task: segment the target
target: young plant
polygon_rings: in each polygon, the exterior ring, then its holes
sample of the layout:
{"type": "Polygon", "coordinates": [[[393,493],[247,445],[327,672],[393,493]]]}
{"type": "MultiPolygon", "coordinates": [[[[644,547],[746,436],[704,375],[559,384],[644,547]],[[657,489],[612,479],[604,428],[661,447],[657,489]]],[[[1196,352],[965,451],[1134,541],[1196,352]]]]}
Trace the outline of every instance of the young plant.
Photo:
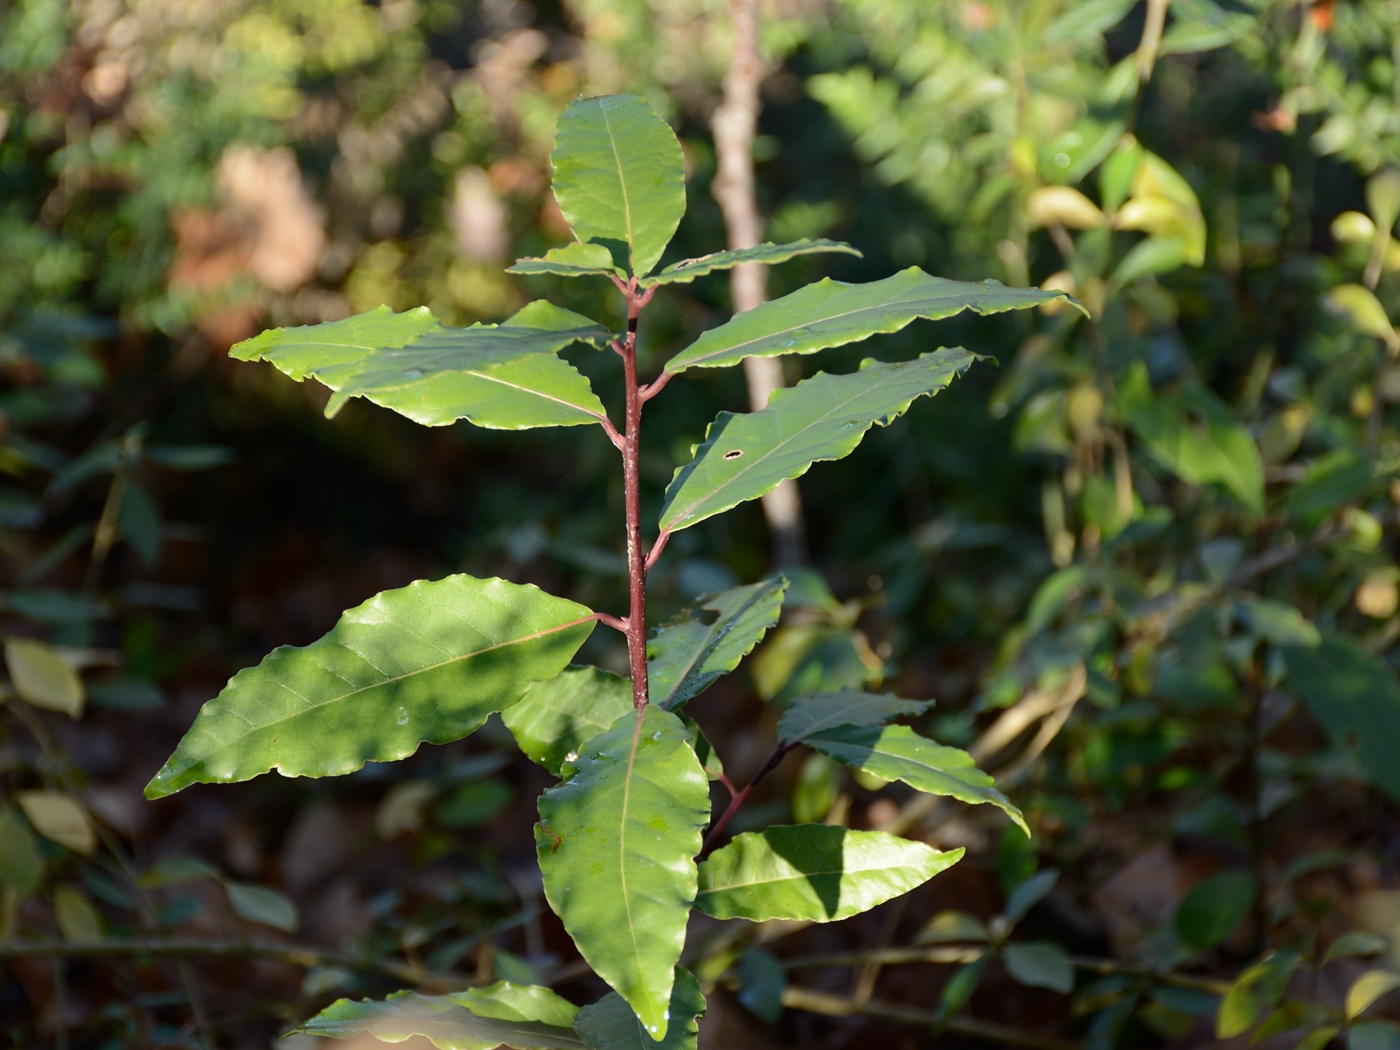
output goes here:
{"type": "Polygon", "coordinates": [[[377,594],[308,647],[280,647],[213,698],[145,792],[154,800],[194,783],[242,781],[273,769],[291,777],[341,774],[467,736],[498,711],[526,755],[560,779],[539,798],[535,840],[545,895],[586,961],[615,992],[581,1010],[546,988],[501,984],[434,998],[403,991],[382,1002],[339,1001],[303,1026],[305,1032],[339,1037],[367,1031],[391,1041],[422,1033],[441,1047],[693,1047],[705,1000],[694,977],[678,965],[691,908],[722,918],[828,921],[848,917],[915,888],[962,857],[888,834],[809,824],[746,832],[713,849],[755,783],[802,745],[842,764],[931,793],[999,807],[1024,829],[1023,817],[964,752],[928,740],[893,719],[922,712],[928,703],[851,691],[800,696],[782,713],[776,750],[746,788],[730,788],[706,739],[681,709],[740,661],[777,621],[787,583],[781,576],[701,599],[693,611],[647,637],[645,579],[672,534],[754,499],[815,463],[849,455],[872,425],[887,425],[918,397],[940,392],[977,358],[962,348],[941,348],[904,362],[867,361],[852,375],[816,374],[749,414],[721,413],[668,486],[655,540],[645,543],[640,511],[639,453],[643,407],[686,370],[734,365],[747,356],[811,353],[970,309],[984,314],[1042,304],[1062,294],[940,279],[914,268],[866,285],[822,280],[707,331],[646,383],[636,373],[638,318],[657,290],[747,262],[771,264],[812,252],[856,252],[847,245],[820,239],[720,252],[656,269],[686,207],[682,157],[676,137],[642,99],[625,95],[577,100],[560,119],[552,160],[555,196],[578,241],[513,265],[511,273],[606,278],[625,298],[628,326],[623,334],[545,301],[535,301],[498,326],[445,327],[425,308],[395,314],[384,306],[344,321],[266,332],[232,350],[241,360],[267,360],[298,381],[313,376],[332,390],[327,415],[358,395],[428,426],[466,420],[487,428],[596,425],[619,451],[624,482],[630,610],[620,618],[523,585],[456,575],[377,594]],[[575,343],[611,351],[620,359],[625,384],[622,426],[616,426],[584,376],[558,354],[575,343]],[[569,662],[599,622],[623,634],[631,680],[569,662]],[[731,801],[718,818],[712,817],[709,780],[729,786],[731,801]]]}

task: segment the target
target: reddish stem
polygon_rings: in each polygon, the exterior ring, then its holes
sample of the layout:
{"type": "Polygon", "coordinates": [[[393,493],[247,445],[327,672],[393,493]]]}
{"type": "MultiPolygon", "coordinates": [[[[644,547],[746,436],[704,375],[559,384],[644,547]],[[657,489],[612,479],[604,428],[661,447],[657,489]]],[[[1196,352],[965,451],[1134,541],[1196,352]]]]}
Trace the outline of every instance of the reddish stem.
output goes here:
{"type": "Polygon", "coordinates": [[[744,787],[735,794],[729,784],[732,795],[729,805],[707,834],[700,855],[707,855],[711,850],[730,820],[742,805],[755,786],[769,773],[777,767],[788,752],[794,748],[795,744],[780,744],[764,765],[744,787]]]}
{"type": "Polygon", "coordinates": [[[652,568],[664,549],[671,533],[670,530],[662,530],[659,534],[650,551],[647,556],[645,564],[648,571],[652,568]]]}
{"type": "Polygon", "coordinates": [[[639,712],[645,709],[649,697],[646,658],[645,591],[647,564],[642,545],[640,522],[640,427],[642,404],[638,386],[636,364],[638,313],[650,296],[646,293],[638,295],[634,277],[626,289],[628,312],[628,330],[622,345],[625,387],[625,428],[622,447],[630,601],[627,632],[634,707],[639,712]]]}
{"type": "Polygon", "coordinates": [[[606,613],[596,612],[594,615],[594,619],[624,634],[625,635],[629,633],[629,626],[626,620],[606,613]]]}

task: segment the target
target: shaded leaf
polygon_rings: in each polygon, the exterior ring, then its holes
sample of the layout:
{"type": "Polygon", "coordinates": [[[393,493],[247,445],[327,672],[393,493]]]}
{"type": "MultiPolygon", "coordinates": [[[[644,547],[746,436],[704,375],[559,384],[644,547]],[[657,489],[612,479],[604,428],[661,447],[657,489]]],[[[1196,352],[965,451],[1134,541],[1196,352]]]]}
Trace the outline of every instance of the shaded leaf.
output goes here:
{"type": "Polygon", "coordinates": [[[1300,696],[1336,744],[1355,748],[1365,774],[1395,799],[1400,799],[1400,766],[1394,759],[1400,752],[1400,684],[1387,662],[1367,651],[1356,639],[1340,634],[1324,634],[1321,643],[1313,648],[1291,647],[1283,650],[1287,687],[1300,696]]]}
{"type": "Polygon", "coordinates": [[[707,333],[667,362],[664,370],[673,374],[691,367],[731,366],[746,357],[809,353],[863,340],[873,334],[896,332],[917,318],[942,319],[968,309],[983,315],[1030,307],[1059,299],[1079,304],[1063,292],[1006,287],[992,280],[978,283],[953,281],[928,275],[915,266],[882,280],[865,284],[851,284],[825,279],[743,313],[707,333]]]}
{"type": "MultiPolygon", "coordinates": [[[[1350,1027],[1347,1034],[1347,1050],[1400,1050],[1400,1032],[1394,1024],[1375,1021],[1367,1021],[1355,1024],[1350,1027]]],[[[1306,1045],[1308,1050],[1322,1050],[1330,1040],[1308,1038],[1299,1043],[1300,1050],[1306,1045]]],[[[1319,1036],[1329,1029],[1320,1029],[1315,1035],[1319,1036]]],[[[1331,1028],[1332,1037],[1336,1036],[1336,1028],[1331,1028]]]]}
{"type": "Polygon", "coordinates": [[[714,781],[720,780],[724,775],[723,764],[710,742],[697,722],[682,712],[679,716],[686,729],[688,742],[696,754],[709,780],[714,781]]]}
{"type": "Polygon", "coordinates": [[[1301,962],[1301,957],[1293,951],[1271,952],[1246,970],[1235,980],[1221,1002],[1216,1022],[1216,1036],[1220,1039],[1228,1039],[1241,1034],[1254,1025],[1261,1015],[1275,1007],[1284,993],[1288,982],[1301,962]]]}
{"type": "Polygon", "coordinates": [[[786,971],[775,956],[761,948],[751,948],[742,955],[739,966],[739,988],[737,997],[743,1006],[760,1018],[770,1023],[776,1023],[783,1014],[782,994],[787,985],[786,971]]]}
{"type": "Polygon", "coordinates": [[[554,147],[550,155],[555,199],[578,240],[600,244],[610,249],[614,263],[639,276],[650,273],[665,250],[685,210],[684,165],[680,145],[671,129],[641,97],[626,94],[580,99],[570,104],[559,118],[554,147]]]}
{"type": "Polygon", "coordinates": [[[522,698],[502,712],[502,719],[527,757],[559,777],[565,759],[576,755],[586,742],[612,726],[625,714],[633,709],[630,680],[592,667],[571,667],[553,678],[532,684],[522,698]]]}
{"type": "Polygon", "coordinates": [[[58,885],[54,891],[54,917],[63,939],[72,942],[95,942],[103,939],[104,927],[100,914],[86,895],[68,885],[58,885]]]}
{"type": "Polygon", "coordinates": [[[362,396],[426,426],[446,425],[462,418],[496,430],[598,423],[606,412],[582,374],[555,354],[574,341],[602,347],[611,339],[611,332],[587,318],[542,301],[528,305],[503,324],[456,329],[441,325],[425,307],[397,314],[383,306],[348,319],[312,326],[272,329],[236,345],[229,353],[238,360],[266,360],[295,380],[313,377],[334,391],[325,412],[333,417],[350,397],[362,396]]]}
{"type": "Polygon", "coordinates": [[[159,509],[145,490],[127,478],[118,515],[118,528],[122,536],[143,564],[149,568],[159,560],[162,543],[162,524],[159,509]]]}
{"type": "Polygon", "coordinates": [[[1388,949],[1390,943],[1389,939],[1381,935],[1364,931],[1350,931],[1338,937],[1328,948],[1322,960],[1323,965],[1342,957],[1362,957],[1380,954],[1388,949]]]}
{"type": "Polygon", "coordinates": [[[843,764],[864,770],[888,781],[898,780],[927,793],[952,797],[967,803],[990,803],[1006,813],[1029,835],[1029,830],[1019,809],[995,789],[992,777],[976,768],[971,756],[958,749],[936,744],[904,726],[848,727],[825,730],[808,737],[804,743],[843,764]]]}
{"type": "Polygon", "coordinates": [[[700,609],[718,614],[712,622],[704,623],[690,611],[658,630],[647,644],[649,700],[670,710],[676,710],[724,674],[734,670],[770,628],[777,623],[788,582],[782,575],[770,579],[708,596],[699,600],[700,609]]]}
{"type": "Polygon", "coordinates": [[[531,683],[558,675],[596,623],[587,609],[529,586],[458,575],[384,592],[346,613],[329,633],[306,647],[280,647],[255,667],[240,671],[217,697],[206,703],[173,755],[146,788],[147,798],[160,798],[197,782],[230,782],[248,779],[275,768],[286,776],[323,776],[349,773],[369,761],[391,761],[413,753],[422,742],[443,743],[469,735],[491,714],[516,702],[531,683]]]}
{"type": "Polygon", "coordinates": [[[625,714],[611,729],[589,741],[575,764],[565,763],[565,781],[540,797],[536,844],[546,898],[592,969],[628,1002],[643,1024],[659,1037],[667,1032],[666,1009],[672,993],[673,968],[680,955],[687,917],[698,886],[695,860],[710,813],[708,782],[678,716],[650,704],[639,716],[625,714]]]}
{"type": "Polygon", "coordinates": [[[821,824],[800,824],[741,834],[700,864],[696,908],[719,919],[740,918],[758,922],[779,918],[827,923],[859,914],[921,885],[963,857],[962,848],[946,852],[883,832],[859,831],[821,824]]]}
{"type": "Polygon", "coordinates": [[[1003,950],[1003,961],[1010,976],[1021,985],[1048,989],[1064,994],[1070,993],[1074,986],[1074,968],[1067,953],[1057,944],[1042,941],[1038,942],[1007,944],[1003,950]]]}
{"type": "Polygon", "coordinates": [[[939,1029],[958,1014],[974,992],[989,958],[989,954],[985,954],[975,960],[958,967],[944,986],[935,1011],[935,1028],[939,1029]]]}
{"type": "Polygon", "coordinates": [[[591,1050],[696,1050],[698,1034],[698,1019],[705,1013],[706,1001],[695,978],[683,967],[675,966],[672,989],[665,1015],[670,1021],[659,1026],[644,1025],[625,1000],[614,992],[595,1003],[581,1008],[574,1022],[575,1030],[591,1050]]]}
{"type": "Polygon", "coordinates": [[[289,933],[295,932],[299,924],[298,910],[293,902],[284,895],[270,888],[258,884],[227,880],[224,884],[230,905],[237,916],[247,921],[264,925],[289,933]]]}
{"type": "Polygon", "coordinates": [[[7,638],[4,644],[5,659],[14,689],[23,700],[36,708],[61,712],[75,718],[81,716],[84,705],[84,688],[78,673],[49,645],[39,640],[27,638],[7,638]]]}
{"type": "Polygon", "coordinates": [[[614,266],[611,253],[604,245],[577,241],[565,246],[549,250],[542,258],[521,258],[507,268],[506,273],[526,275],[551,274],[572,277],[616,274],[623,277],[626,273],[614,266]]]}
{"type": "Polygon", "coordinates": [[[815,240],[804,238],[779,245],[766,242],[750,248],[718,251],[696,258],[682,260],[666,267],[655,275],[641,279],[638,284],[643,287],[673,283],[687,283],[701,276],[720,270],[726,270],[746,263],[777,264],[802,255],[837,252],[862,257],[862,253],[846,243],[820,238],[815,240]]]}
{"type": "Polygon", "coordinates": [[[708,428],[704,442],[695,448],[693,461],[678,469],[667,489],[660,520],[661,529],[676,531],[766,494],[785,479],[802,476],[814,462],[839,459],[852,452],[872,425],[885,426],[904,412],[916,397],[935,394],[968,368],[976,356],[960,348],[940,349],[906,362],[883,363],[867,358],[858,372],[842,375],[818,373],[791,388],[775,390],[765,409],[746,414],[721,413],[708,428]]]}
{"type": "Polygon", "coordinates": [[[1052,869],[1036,873],[1019,884],[1007,899],[1003,914],[1004,918],[1008,925],[1013,926],[1026,916],[1031,908],[1045,898],[1058,882],[1060,872],[1052,869]]]}
{"type": "Polygon", "coordinates": [[[860,726],[883,725],[898,717],[919,715],[933,705],[933,701],[910,701],[888,694],[875,694],[851,690],[835,693],[821,693],[797,699],[781,716],[778,727],[779,739],[786,744],[799,743],[812,733],[841,726],[860,726]]]}
{"type": "Polygon", "coordinates": [[[44,873],[44,860],[38,845],[25,822],[16,810],[8,806],[0,806],[0,887],[13,890],[22,897],[36,894],[42,885],[44,873]]]}
{"type": "Polygon", "coordinates": [[[89,855],[95,852],[98,844],[96,829],[86,809],[65,793],[33,790],[17,792],[14,796],[30,825],[42,836],[80,854],[89,855]]]}
{"type": "Polygon", "coordinates": [[[985,924],[969,913],[956,910],[948,910],[937,913],[919,933],[916,943],[923,944],[970,942],[987,942],[990,938],[990,933],[985,924]]]}
{"type": "Polygon", "coordinates": [[[1185,945],[1203,952],[1224,942],[1248,915],[1258,892],[1257,880],[1247,871],[1225,871],[1201,880],[1182,899],[1175,916],[1175,928],[1185,945]]]}
{"type": "Polygon", "coordinates": [[[476,990],[475,998],[466,993],[429,997],[408,991],[396,992],[383,1001],[340,999],[295,1030],[313,1035],[342,1039],[367,1034],[383,1042],[402,1042],[414,1036],[424,1037],[440,1050],[493,1050],[501,1044],[521,1050],[580,1050],[586,1045],[569,1027],[531,1016],[536,1013],[555,1019],[562,1013],[555,1004],[543,998],[533,1010],[527,998],[499,998],[494,1005],[501,1017],[478,1012],[491,988],[476,990]],[[471,1008],[458,1001],[465,996],[471,998],[471,1008]]]}

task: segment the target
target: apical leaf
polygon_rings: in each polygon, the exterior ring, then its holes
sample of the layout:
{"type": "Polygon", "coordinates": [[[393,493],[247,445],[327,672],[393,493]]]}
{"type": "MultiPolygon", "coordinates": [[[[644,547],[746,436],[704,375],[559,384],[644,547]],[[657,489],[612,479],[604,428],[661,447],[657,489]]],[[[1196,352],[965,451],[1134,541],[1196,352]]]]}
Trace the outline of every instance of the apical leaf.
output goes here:
{"type": "Polygon", "coordinates": [[[666,1034],[673,969],[681,951],[687,917],[697,890],[695,859],[710,812],[708,781],[678,716],[650,704],[639,717],[626,713],[610,730],[590,740],[576,763],[565,763],[565,781],[540,797],[536,844],[546,897],[591,968],[622,996],[656,1039],[666,1034]]]}
{"type": "Polygon", "coordinates": [[[719,251],[696,258],[682,260],[666,267],[655,275],[641,279],[638,286],[643,287],[673,283],[687,283],[701,276],[720,270],[726,270],[746,263],[777,264],[802,255],[838,252],[861,257],[862,253],[846,243],[820,238],[814,240],[804,238],[779,245],[767,242],[751,248],[719,251]]]}
{"type": "Polygon", "coordinates": [[[684,165],[680,145],[670,127],[658,117],[646,101],[632,94],[580,99],[570,104],[559,118],[554,147],[550,157],[553,170],[553,192],[561,210],[578,240],[602,245],[611,251],[614,263],[641,277],[652,271],[672,237],[685,210],[684,165]]]}
{"type": "Polygon", "coordinates": [[[625,272],[614,266],[611,253],[601,244],[576,241],[566,246],[549,250],[543,257],[537,258],[526,257],[518,260],[505,272],[522,275],[551,274],[569,277],[611,275],[625,276],[625,272]]]}
{"type": "Polygon", "coordinates": [[[786,744],[798,743],[813,733],[840,726],[860,726],[883,725],[898,717],[919,715],[932,706],[933,701],[910,701],[888,694],[876,694],[850,690],[835,693],[820,693],[795,700],[780,718],[778,728],[779,739],[786,744]]]}
{"type": "Polygon", "coordinates": [[[1283,650],[1287,687],[1299,695],[1336,744],[1355,747],[1360,764],[1367,776],[1395,799],[1400,799],[1400,766],[1394,758],[1400,751],[1400,683],[1387,663],[1364,648],[1352,637],[1339,634],[1324,634],[1320,645],[1313,648],[1291,647],[1283,650]]]}
{"type": "Polygon", "coordinates": [[[793,387],[775,391],[765,409],[746,414],[721,413],[709,427],[704,442],[696,447],[694,459],[677,470],[666,492],[659,526],[674,532],[766,494],[785,479],[801,476],[817,461],[840,459],[852,452],[872,425],[884,426],[903,413],[916,397],[937,393],[968,368],[976,356],[965,350],[942,348],[906,362],[883,363],[867,358],[858,372],[842,375],[816,374],[793,387]]]}
{"type": "Polygon", "coordinates": [[[502,719],[527,757],[559,777],[564,760],[573,760],[586,742],[614,725],[620,717],[633,709],[630,680],[592,667],[571,667],[555,677],[530,686],[521,699],[502,713],[502,719]]]}
{"type": "Polygon", "coordinates": [[[1067,953],[1057,943],[1041,941],[1037,942],[1007,944],[1003,950],[1003,960],[1010,977],[1023,986],[1044,988],[1068,995],[1074,988],[1074,968],[1067,953]]]}
{"type": "Polygon", "coordinates": [[[1207,877],[1195,885],[1180,902],[1175,918],[1176,931],[1186,945],[1199,951],[1206,951],[1224,942],[1247,916],[1258,893],[1258,886],[1254,877],[1247,871],[1227,871],[1207,877]]]}
{"type": "Polygon", "coordinates": [[[461,330],[441,325],[425,307],[397,314],[382,306],[351,318],[313,326],[272,329],[236,345],[229,353],[239,360],[266,360],[298,382],[312,376],[334,392],[325,410],[332,417],[350,397],[362,396],[426,426],[446,425],[462,418],[489,429],[518,429],[598,423],[606,412],[585,378],[556,352],[575,341],[602,347],[612,338],[608,330],[587,318],[542,301],[532,303],[500,325],[477,325],[461,330]]]}
{"type": "Polygon", "coordinates": [[[668,362],[664,370],[673,374],[689,368],[734,365],[745,357],[808,353],[863,340],[873,334],[896,332],[917,318],[939,320],[969,309],[983,315],[1030,307],[1061,298],[1079,304],[1063,292],[1005,287],[997,282],[958,282],[928,275],[915,266],[882,280],[865,284],[851,284],[824,279],[744,313],[707,332],[668,362]]]}
{"type": "Polygon", "coordinates": [[[971,804],[990,803],[1006,813],[1029,835],[1029,829],[1020,810],[995,788],[993,778],[976,768],[972,758],[964,751],[935,743],[902,726],[846,726],[814,733],[804,741],[807,745],[846,765],[864,770],[888,781],[899,780],[921,791],[951,797],[971,804]]]}
{"type": "Polygon", "coordinates": [[[945,852],[883,832],[859,831],[821,824],[799,824],[740,834],[700,864],[696,908],[719,919],[740,918],[760,922],[778,918],[827,923],[864,912],[922,884],[963,857],[962,848],[945,852]]]}
{"type": "Polygon", "coordinates": [[[706,1001],[695,978],[684,967],[676,966],[673,975],[674,981],[665,1016],[669,1021],[660,1026],[644,1025],[625,1000],[614,992],[595,1003],[581,1008],[574,1022],[575,1030],[591,1050],[696,1050],[699,1018],[705,1013],[706,1001]]]}
{"type": "Polygon", "coordinates": [[[14,688],[21,698],[36,708],[62,712],[76,719],[82,714],[84,703],[84,689],[79,675],[52,647],[39,640],[27,638],[7,638],[4,643],[5,659],[14,688]]]}
{"type": "Polygon", "coordinates": [[[38,845],[25,822],[16,810],[8,806],[0,806],[0,888],[12,889],[22,897],[35,894],[42,885],[44,870],[44,860],[38,845]]]}
{"type": "MultiPolygon", "coordinates": [[[[561,1018],[567,1015],[547,989],[521,989],[542,995],[501,995],[501,984],[469,992],[430,997],[407,991],[393,993],[385,1001],[340,999],[295,1030],[318,1036],[342,1039],[367,1034],[383,1042],[402,1042],[414,1036],[423,1036],[440,1050],[493,1050],[501,1044],[521,1050],[582,1050],[586,1045],[561,1018]]],[[[559,999],[565,1008],[572,1005],[559,999]]]]}
{"type": "Polygon", "coordinates": [[[757,1016],[770,1023],[777,1023],[783,1014],[782,994],[787,984],[786,970],[775,956],[761,948],[754,947],[745,952],[739,963],[739,988],[737,996],[742,1005],[757,1016]]]}
{"type": "Polygon", "coordinates": [[[103,924],[100,914],[86,895],[68,885],[58,885],[54,892],[54,906],[55,920],[64,941],[93,943],[103,938],[103,924]]]}
{"type": "Polygon", "coordinates": [[[717,614],[713,621],[705,624],[691,609],[656,632],[647,642],[649,701],[675,711],[723,675],[733,670],[778,620],[788,580],[781,576],[704,597],[698,603],[701,610],[717,614]]]}
{"type": "Polygon", "coordinates": [[[227,880],[224,885],[231,906],[235,914],[246,921],[268,926],[289,933],[295,932],[299,924],[299,916],[297,906],[282,893],[258,884],[227,880]]]}
{"type": "Polygon", "coordinates": [[[96,829],[86,809],[65,793],[38,790],[20,791],[14,796],[29,823],[42,836],[80,854],[89,855],[96,851],[98,843],[96,829]]]}
{"type": "Polygon", "coordinates": [[[179,747],[146,788],[147,798],[159,798],[197,782],[231,782],[249,779],[275,768],[286,776],[323,776],[349,773],[369,761],[391,761],[413,753],[422,742],[443,743],[469,735],[492,713],[515,703],[532,683],[558,675],[591,632],[595,622],[585,607],[544,593],[536,587],[456,575],[434,582],[421,581],[382,593],[346,613],[329,633],[306,647],[278,647],[257,666],[240,671],[217,697],[205,704],[179,747]]]}
{"type": "Polygon", "coordinates": [[[1393,971],[1380,969],[1367,972],[1355,980],[1348,990],[1345,1003],[1345,1016],[1348,1021],[1352,1021],[1362,1013],[1380,997],[1400,986],[1400,974],[1393,971]]]}
{"type": "Polygon", "coordinates": [[[1254,1025],[1261,1015],[1275,1007],[1285,991],[1288,981],[1301,962],[1301,957],[1293,951],[1270,952],[1236,979],[1222,1000],[1216,1022],[1216,1036],[1220,1039],[1228,1039],[1241,1034],[1254,1025]]]}
{"type": "Polygon", "coordinates": [[[1317,628],[1296,608],[1288,604],[1268,599],[1243,598],[1236,603],[1236,614],[1245,626],[1255,635],[1272,645],[1314,647],[1321,643],[1321,635],[1317,628]]]}

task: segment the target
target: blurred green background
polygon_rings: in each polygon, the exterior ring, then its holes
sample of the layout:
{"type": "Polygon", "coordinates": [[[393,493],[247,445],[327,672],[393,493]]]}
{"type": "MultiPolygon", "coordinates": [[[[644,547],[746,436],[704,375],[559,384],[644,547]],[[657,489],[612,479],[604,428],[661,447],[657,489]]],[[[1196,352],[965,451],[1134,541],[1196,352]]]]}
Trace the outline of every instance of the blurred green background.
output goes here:
{"type": "MultiPolygon", "coordinates": [[[[797,259],[771,274],[773,297],[820,276],[873,281],[899,268],[1071,290],[1091,311],[949,321],[787,363],[789,380],[957,343],[997,359],[801,483],[812,564],[795,572],[787,620],[699,718],[743,776],[768,753],[772,706],[798,691],[857,684],[939,701],[929,731],[974,751],[1033,820],[1030,845],[977,818],[915,811],[896,789],[858,781],[817,757],[764,783],[760,816],[875,826],[896,817],[935,843],[969,846],[969,859],[915,898],[834,930],[700,937],[714,1039],[742,1045],[1198,1046],[1267,1022],[1312,1045],[1400,1046],[1378,989],[1400,959],[1400,686],[1397,682],[1400,347],[1400,0],[767,0],[759,5],[767,72],[755,159],[768,239],[835,236],[865,254],[797,259]],[[781,1007],[784,985],[848,997],[854,1021],[781,1007]],[[883,966],[881,953],[923,944],[921,959],[883,966]],[[872,1012],[871,1002],[924,1012],[918,1023],[872,1012]],[[847,962],[809,970],[801,958],[844,951],[847,962]]],[[[499,320],[537,296],[617,322],[611,288],[502,273],[570,236],[547,188],[554,119],[577,95],[637,91],[674,125],[686,153],[690,209],[671,251],[678,258],[724,247],[709,126],[733,47],[724,0],[3,0],[0,4],[0,604],[7,670],[0,725],[0,1037],[11,1046],[261,1046],[335,996],[378,994],[423,975],[546,981],[590,998],[538,891],[529,833],[537,776],[491,733],[334,783],[267,779],[146,804],[139,790],[226,676],[280,644],[306,644],[373,592],[456,570],[532,582],[605,610],[624,605],[620,479],[603,436],[421,428],[361,401],[325,421],[323,391],[226,358],[228,346],[269,326],[317,323],[380,305],[429,307],[448,324],[499,320]],[[96,959],[74,943],[180,937],[189,948],[96,959]],[[213,951],[253,941],[318,947],[316,958],[213,951]]],[[[769,539],[757,505],[676,535],[652,581],[652,620],[769,568],[769,539]]],[[[718,410],[746,404],[739,369],[673,384],[648,422],[647,507],[718,410]]],[[[644,371],[728,315],[728,284],[717,276],[657,297],[642,335],[644,371]]],[[[578,353],[604,400],[616,405],[617,377],[578,353]]],[[[618,661],[600,638],[587,659],[618,661]]]]}

